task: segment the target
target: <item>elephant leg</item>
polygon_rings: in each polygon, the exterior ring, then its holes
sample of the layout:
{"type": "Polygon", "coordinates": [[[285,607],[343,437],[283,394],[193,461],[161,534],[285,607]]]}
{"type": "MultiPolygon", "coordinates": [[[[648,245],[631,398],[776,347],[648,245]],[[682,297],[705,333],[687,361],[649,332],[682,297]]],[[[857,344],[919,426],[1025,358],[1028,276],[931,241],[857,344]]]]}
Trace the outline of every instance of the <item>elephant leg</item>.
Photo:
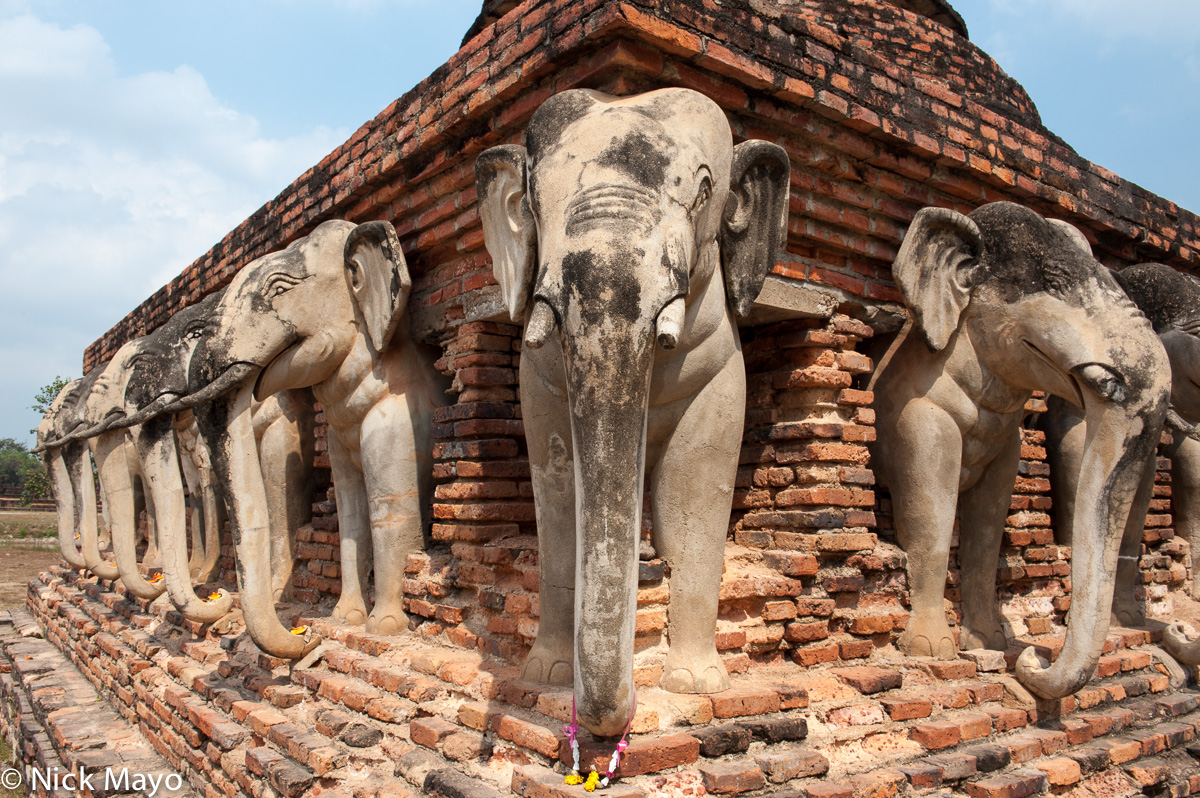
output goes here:
{"type": "Polygon", "coordinates": [[[272,584],[275,601],[288,601],[291,595],[294,560],[294,530],[304,522],[297,523],[298,508],[291,506],[299,503],[311,508],[311,496],[296,496],[297,473],[303,471],[306,467],[302,460],[302,443],[295,425],[281,414],[264,432],[258,444],[261,458],[268,505],[271,536],[272,584]]]}
{"type": "Polygon", "coordinates": [[[985,469],[976,484],[962,493],[959,503],[960,539],[958,552],[963,620],[959,643],[960,648],[966,650],[982,648],[1003,651],[1007,645],[998,606],[996,579],[1005,523],[1019,466],[1021,438],[1016,430],[1008,445],[985,469]]]}
{"type": "Polygon", "coordinates": [[[159,568],[162,564],[159,549],[157,526],[157,512],[152,494],[143,475],[141,482],[143,487],[142,495],[146,517],[147,547],[143,556],[142,565],[148,568],[159,568]]]}
{"type": "Polygon", "coordinates": [[[1147,621],[1144,601],[1137,599],[1136,594],[1140,573],[1140,559],[1145,522],[1150,502],[1153,497],[1153,489],[1158,456],[1152,456],[1147,460],[1144,473],[1133,499],[1120,546],[1110,623],[1117,626],[1142,626],[1147,621]]]}
{"type": "Polygon", "coordinates": [[[954,657],[957,649],[946,615],[944,600],[949,553],[957,504],[963,441],[957,425],[943,410],[928,400],[910,401],[902,411],[892,432],[892,445],[911,450],[910,462],[922,464],[922,468],[896,469],[890,484],[894,523],[899,541],[907,556],[907,570],[912,614],[897,644],[903,652],[915,656],[954,657]]]}
{"type": "Polygon", "coordinates": [[[1076,490],[1078,483],[1086,436],[1086,426],[1083,422],[1083,411],[1058,397],[1052,396],[1047,399],[1048,411],[1042,418],[1042,425],[1047,436],[1047,452],[1051,473],[1052,500],[1055,512],[1055,540],[1059,546],[1072,546],[1071,534],[1072,530],[1076,490]]]}
{"type": "Polygon", "coordinates": [[[521,395],[535,504],[539,552],[539,621],[536,639],[522,667],[522,679],[529,682],[557,685],[573,684],[576,545],[576,504],[573,451],[566,398],[531,371],[521,375],[521,395]]]}
{"type": "Polygon", "coordinates": [[[215,489],[209,481],[202,479],[200,488],[204,531],[204,556],[201,569],[195,581],[202,583],[210,581],[216,571],[220,556],[220,535],[224,525],[222,507],[215,489]]]}
{"type": "Polygon", "coordinates": [[[744,371],[741,358],[736,358],[691,401],[680,400],[688,405],[666,444],[651,475],[652,511],[655,547],[670,568],[668,628],[669,648],[659,683],[665,690],[678,693],[713,693],[729,688],[729,676],[715,646],[718,601],[733,490],[744,421],[745,392],[744,371]]]}
{"type": "Polygon", "coordinates": [[[187,494],[186,504],[189,527],[190,548],[188,566],[190,577],[195,583],[203,569],[204,552],[204,523],[199,473],[188,451],[182,451],[179,459],[187,494]]]}
{"type": "Polygon", "coordinates": [[[1176,446],[1172,458],[1172,500],[1176,533],[1185,538],[1190,545],[1192,578],[1191,596],[1200,600],[1200,441],[1177,434],[1182,439],[1176,446]]]}
{"type": "Polygon", "coordinates": [[[365,624],[367,619],[366,590],[371,564],[371,555],[368,498],[360,469],[350,461],[350,455],[338,439],[337,431],[331,429],[328,440],[333,480],[336,487],[336,501],[338,522],[341,575],[341,595],[332,613],[332,619],[354,625],[365,624]]]}
{"type": "Polygon", "coordinates": [[[408,618],[403,609],[404,574],[408,556],[424,551],[421,486],[423,473],[431,473],[430,439],[424,417],[414,418],[402,396],[383,400],[392,407],[377,407],[363,424],[361,440],[362,477],[369,502],[369,515],[374,567],[374,602],[366,623],[366,632],[378,634],[394,634],[408,628],[408,618]]]}

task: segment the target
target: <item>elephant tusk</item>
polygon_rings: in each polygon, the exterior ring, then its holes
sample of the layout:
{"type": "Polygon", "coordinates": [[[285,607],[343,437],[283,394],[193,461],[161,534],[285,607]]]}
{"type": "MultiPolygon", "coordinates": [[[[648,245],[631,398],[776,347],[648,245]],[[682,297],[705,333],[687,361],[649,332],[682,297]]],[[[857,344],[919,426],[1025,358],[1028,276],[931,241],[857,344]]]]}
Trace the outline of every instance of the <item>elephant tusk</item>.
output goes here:
{"type": "Polygon", "coordinates": [[[537,299],[528,323],[526,327],[525,342],[530,349],[536,350],[541,348],[556,326],[556,322],[554,312],[544,300],[537,299]]]}
{"type": "Polygon", "coordinates": [[[685,302],[684,297],[680,296],[674,299],[665,306],[659,314],[656,323],[658,345],[665,350],[671,350],[677,345],[682,329],[685,311],[685,302]]]}

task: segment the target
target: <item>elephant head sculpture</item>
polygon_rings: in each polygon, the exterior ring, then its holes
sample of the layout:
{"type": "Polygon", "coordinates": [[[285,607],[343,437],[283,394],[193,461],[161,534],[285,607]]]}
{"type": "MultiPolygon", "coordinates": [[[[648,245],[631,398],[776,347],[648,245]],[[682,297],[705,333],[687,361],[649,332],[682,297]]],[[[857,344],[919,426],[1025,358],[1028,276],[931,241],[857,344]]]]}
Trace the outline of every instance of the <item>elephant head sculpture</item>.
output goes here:
{"type": "MultiPolygon", "coordinates": [[[[40,451],[47,471],[56,507],[59,548],[63,559],[73,568],[86,568],[87,564],[76,541],[81,538],[80,527],[87,515],[89,508],[83,486],[77,486],[79,469],[71,468],[60,440],[63,436],[64,416],[78,396],[83,380],[79,379],[70,382],[62,388],[47,410],[38,426],[36,437],[36,450],[40,451]]],[[[80,445],[77,443],[71,459],[77,467],[80,456],[80,445]]],[[[95,502],[93,497],[90,507],[93,519],[95,502]]]]}
{"type": "Polygon", "coordinates": [[[521,357],[520,388],[539,530],[540,627],[522,672],[526,680],[574,685],[580,723],[598,735],[616,735],[629,722],[634,700],[633,665],[639,543],[644,473],[650,477],[655,548],[670,567],[669,647],[660,684],[670,691],[703,693],[724,690],[729,680],[714,643],[723,552],[744,419],[745,373],[734,317],[749,312],[785,234],[790,165],[781,147],[754,140],[734,146],[728,121],[717,105],[694,90],[666,89],[623,99],[580,89],[555,95],[534,112],[524,146],[497,146],[480,155],[475,169],[486,243],[511,319],[526,324],[521,357]]]}
{"type": "MultiPolygon", "coordinates": [[[[1148,263],[1128,267],[1116,273],[1117,281],[1148,318],[1165,349],[1171,368],[1171,412],[1167,422],[1173,427],[1172,443],[1161,452],[1171,461],[1171,499],[1175,532],[1190,543],[1192,579],[1188,589],[1193,598],[1200,598],[1200,493],[1200,370],[1200,282],[1164,264],[1148,263]]],[[[1144,606],[1134,598],[1145,514],[1151,497],[1157,458],[1152,454],[1147,466],[1136,519],[1131,517],[1130,529],[1122,548],[1122,567],[1118,574],[1117,597],[1114,601],[1114,614],[1124,607],[1124,614],[1136,622],[1144,617],[1144,606]]],[[[1171,624],[1163,633],[1164,647],[1181,662],[1192,665],[1200,664],[1200,641],[1188,641],[1180,624],[1171,624]]]]}
{"type": "MultiPolygon", "coordinates": [[[[222,589],[204,599],[196,595],[192,586],[192,566],[204,558],[204,545],[199,542],[189,561],[186,533],[188,516],[176,440],[176,419],[161,407],[186,392],[187,364],[216,301],[213,297],[179,311],[169,321],[150,334],[124,345],[95,381],[87,398],[82,434],[93,434],[96,458],[101,477],[112,485],[121,534],[113,541],[119,571],[134,595],[150,597],[158,587],[144,581],[136,567],[127,493],[130,481],[123,468],[126,431],[136,451],[143,481],[152,497],[164,582],[172,601],[186,619],[209,624],[228,614],[234,598],[222,589]]],[[[215,517],[209,534],[213,557],[218,549],[215,517]]]]}
{"type": "Polygon", "coordinates": [[[1153,452],[1167,407],[1169,372],[1164,351],[1146,320],[1092,255],[1080,231],[1013,203],[988,203],[969,215],[928,207],[916,215],[893,266],[893,275],[909,309],[914,330],[899,345],[874,385],[878,439],[872,450],[874,466],[891,492],[896,532],[907,555],[912,615],[898,644],[911,655],[954,656],[956,645],[945,616],[943,598],[956,509],[962,526],[958,550],[963,616],[959,644],[963,648],[1006,648],[996,597],[996,575],[1004,527],[1019,461],[1019,425],[1032,390],[1045,390],[1083,409],[1086,432],[1075,499],[1071,616],[1064,646],[1055,664],[1045,667],[1031,647],[1022,653],[1015,673],[1033,693],[1050,699],[1070,694],[1088,681],[1099,658],[1107,631],[1119,543],[1145,460],[1153,452]]]}
{"type": "Polygon", "coordinates": [[[398,239],[390,223],[330,221],[281,250],[246,265],[234,279],[215,311],[215,332],[201,342],[192,359],[190,385],[195,392],[224,391],[218,399],[194,409],[233,521],[240,595],[248,632],[259,647],[275,656],[297,658],[316,645],[318,637],[289,633],[275,614],[271,585],[269,515],[251,415],[252,398],[265,399],[281,391],[311,387],[328,420],[330,460],[337,491],[342,587],[334,618],[366,625],[368,631],[386,634],[408,627],[403,607],[403,572],[407,555],[422,550],[432,482],[431,445],[432,409],[444,402],[442,383],[428,351],[411,341],[402,320],[411,284],[398,239]],[[376,602],[367,615],[365,583],[373,560],[376,602]]]}
{"type": "MultiPolygon", "coordinates": [[[[1164,264],[1148,263],[1128,267],[1113,275],[1126,294],[1148,318],[1164,346],[1171,368],[1171,410],[1166,421],[1176,429],[1172,443],[1161,452],[1172,461],[1172,501],[1176,533],[1190,542],[1193,562],[1200,561],[1200,475],[1200,443],[1194,426],[1200,421],[1200,340],[1195,336],[1200,329],[1200,283],[1164,264]]],[[[1044,419],[1053,478],[1058,539],[1070,545],[1076,479],[1079,471],[1084,439],[1082,412],[1064,401],[1052,399],[1044,419]]],[[[1112,609],[1112,622],[1130,627],[1146,623],[1146,604],[1136,596],[1144,525],[1153,492],[1158,453],[1152,449],[1132,507],[1121,546],[1112,609]]],[[[1194,574],[1190,592],[1195,597],[1200,595],[1200,578],[1194,574]]]]}

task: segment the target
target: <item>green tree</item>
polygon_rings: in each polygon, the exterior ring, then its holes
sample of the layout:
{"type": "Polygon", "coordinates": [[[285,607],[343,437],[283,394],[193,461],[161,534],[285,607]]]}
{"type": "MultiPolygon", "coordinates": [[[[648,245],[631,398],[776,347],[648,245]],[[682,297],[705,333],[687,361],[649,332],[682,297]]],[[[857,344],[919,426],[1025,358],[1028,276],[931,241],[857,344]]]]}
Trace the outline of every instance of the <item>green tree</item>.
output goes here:
{"type": "MultiPolygon", "coordinates": [[[[40,457],[28,452],[27,447],[12,439],[0,439],[0,487],[6,486],[6,478],[10,473],[18,475],[15,485],[21,488],[22,503],[29,504],[35,501],[50,499],[51,495],[49,479],[45,466],[40,457]]],[[[29,408],[44,416],[63,388],[73,380],[57,375],[50,383],[42,387],[34,397],[34,404],[29,408]]],[[[30,433],[36,435],[36,428],[30,433]]]]}
{"type": "MultiPolygon", "coordinates": [[[[41,388],[34,398],[34,405],[30,406],[30,409],[43,416],[49,409],[55,399],[65,386],[73,379],[60,376],[56,376],[53,381],[41,388]]],[[[29,431],[36,436],[36,428],[29,431]]]]}
{"type": "Polygon", "coordinates": [[[37,456],[30,453],[25,445],[12,438],[1,438],[0,443],[0,488],[23,488],[30,476],[43,469],[41,461],[37,456]]]}

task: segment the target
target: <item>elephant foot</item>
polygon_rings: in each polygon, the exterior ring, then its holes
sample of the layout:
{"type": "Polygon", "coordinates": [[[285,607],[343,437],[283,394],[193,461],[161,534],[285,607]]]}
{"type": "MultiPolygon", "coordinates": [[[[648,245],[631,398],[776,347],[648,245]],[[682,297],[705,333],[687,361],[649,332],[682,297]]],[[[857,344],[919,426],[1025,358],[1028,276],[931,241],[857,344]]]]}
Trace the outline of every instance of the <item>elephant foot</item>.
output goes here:
{"type": "Polygon", "coordinates": [[[952,659],[956,657],[958,649],[948,625],[944,622],[920,622],[910,618],[909,625],[896,643],[903,653],[912,656],[952,659]]]}
{"type": "Polygon", "coordinates": [[[244,622],[241,610],[233,610],[220,618],[208,627],[210,632],[217,635],[225,635],[230,633],[236,625],[244,622]]]}
{"type": "Polygon", "coordinates": [[[660,680],[660,686],[668,692],[690,694],[704,694],[720,692],[729,688],[730,682],[726,668],[714,649],[698,656],[675,655],[673,651],[668,653],[660,680]]]}
{"type": "MultiPolygon", "coordinates": [[[[573,656],[564,656],[548,647],[535,642],[522,667],[521,680],[532,683],[564,686],[573,684],[573,656]]],[[[567,653],[573,654],[572,647],[567,647],[567,653]]]]}
{"type": "MultiPolygon", "coordinates": [[[[958,650],[984,649],[999,651],[1007,650],[1008,642],[1001,625],[998,620],[993,619],[990,623],[980,626],[965,626],[960,631],[958,650]]],[[[955,656],[952,652],[949,656],[955,656]]]]}
{"type": "Polygon", "coordinates": [[[365,607],[360,603],[354,603],[348,602],[344,605],[340,600],[332,612],[331,615],[332,620],[350,625],[362,625],[366,623],[367,619],[367,615],[365,607]]]}
{"type": "Polygon", "coordinates": [[[403,611],[381,612],[376,608],[366,620],[365,631],[370,634],[393,635],[408,629],[408,617],[403,611]]]}
{"type": "Polygon", "coordinates": [[[1136,627],[1145,625],[1147,621],[1144,605],[1140,602],[1130,599],[1118,598],[1114,600],[1111,612],[1110,623],[1117,626],[1126,627],[1136,627]]]}

